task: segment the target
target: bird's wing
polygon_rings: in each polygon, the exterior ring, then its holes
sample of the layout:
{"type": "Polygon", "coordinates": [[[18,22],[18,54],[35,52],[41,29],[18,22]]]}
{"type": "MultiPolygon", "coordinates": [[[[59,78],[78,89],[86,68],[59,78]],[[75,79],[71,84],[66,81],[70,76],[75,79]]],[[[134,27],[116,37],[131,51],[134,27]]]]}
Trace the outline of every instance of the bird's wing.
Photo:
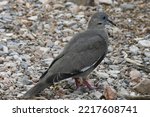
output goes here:
{"type": "Polygon", "coordinates": [[[75,42],[76,44],[76,40],[77,42],[80,36],[80,34],[81,34],[83,33],[79,33],[75,35],[65,47],[63,51],[54,59],[47,70],[41,75],[40,79],[44,78],[44,77],[48,72],[51,67],[54,63],[65,55],[70,49],[75,42]]]}
{"type": "Polygon", "coordinates": [[[52,62],[47,70],[41,75],[40,79],[44,78],[44,77],[47,73],[51,67],[54,63],[65,55],[71,47],[71,45],[72,45],[77,41],[80,34],[81,33],[79,33],[75,35],[66,46],[64,49],[65,50],[61,52],[52,62]]]}
{"type": "Polygon", "coordinates": [[[80,74],[87,71],[88,70],[92,67],[94,68],[102,61],[106,54],[107,50],[107,43],[104,38],[100,35],[91,35],[90,37],[82,38],[79,39],[69,47],[66,50],[65,54],[55,61],[48,71],[54,75],[59,75],[59,79],[60,78],[58,81],[72,76],[80,74]]]}
{"type": "Polygon", "coordinates": [[[62,57],[64,56],[64,53],[62,53],[56,57],[52,62],[47,70],[41,75],[40,79],[44,78],[44,77],[47,73],[48,71],[54,63],[62,57]]]}

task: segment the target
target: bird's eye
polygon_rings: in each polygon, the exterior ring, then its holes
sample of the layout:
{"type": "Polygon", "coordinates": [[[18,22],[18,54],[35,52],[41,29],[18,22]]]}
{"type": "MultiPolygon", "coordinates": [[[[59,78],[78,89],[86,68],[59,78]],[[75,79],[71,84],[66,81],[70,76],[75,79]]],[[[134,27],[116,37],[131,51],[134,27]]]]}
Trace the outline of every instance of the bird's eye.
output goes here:
{"type": "Polygon", "coordinates": [[[104,15],[103,19],[105,20],[106,18],[104,15]]]}

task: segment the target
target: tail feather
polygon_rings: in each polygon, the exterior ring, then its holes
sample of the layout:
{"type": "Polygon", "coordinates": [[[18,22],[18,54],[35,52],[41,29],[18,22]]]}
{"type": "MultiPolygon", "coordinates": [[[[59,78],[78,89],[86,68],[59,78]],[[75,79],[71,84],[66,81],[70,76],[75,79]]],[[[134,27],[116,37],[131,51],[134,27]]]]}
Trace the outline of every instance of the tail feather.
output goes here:
{"type": "Polygon", "coordinates": [[[51,85],[56,82],[58,82],[65,79],[74,76],[72,75],[76,75],[74,73],[70,74],[71,73],[59,73],[51,75],[47,74],[43,75],[43,76],[37,84],[32,88],[24,94],[23,98],[26,99],[32,98],[34,96],[46,88],[50,85],[51,85]]]}
{"type": "Polygon", "coordinates": [[[24,94],[23,98],[27,99],[31,98],[46,88],[51,84],[49,84],[47,83],[42,80],[39,82],[32,88],[24,94]]]}

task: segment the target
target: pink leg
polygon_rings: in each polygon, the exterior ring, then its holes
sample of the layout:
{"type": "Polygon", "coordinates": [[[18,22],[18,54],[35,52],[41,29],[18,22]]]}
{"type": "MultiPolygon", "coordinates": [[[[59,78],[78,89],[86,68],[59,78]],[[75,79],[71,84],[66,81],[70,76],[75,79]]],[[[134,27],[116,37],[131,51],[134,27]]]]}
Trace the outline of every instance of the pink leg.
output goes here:
{"type": "Polygon", "coordinates": [[[75,80],[76,85],[76,89],[77,89],[82,85],[80,79],[81,78],[74,78],[75,80]]]}
{"type": "Polygon", "coordinates": [[[85,86],[89,89],[91,90],[96,88],[94,87],[92,87],[90,83],[89,85],[89,82],[85,79],[84,78],[81,82],[81,78],[72,78],[75,79],[76,87],[77,90],[80,86],[85,86]]]}
{"type": "Polygon", "coordinates": [[[90,90],[94,88],[90,85],[92,84],[88,84],[90,83],[85,79],[83,79],[83,85],[88,86],[86,87],[90,89],[90,90]]]}

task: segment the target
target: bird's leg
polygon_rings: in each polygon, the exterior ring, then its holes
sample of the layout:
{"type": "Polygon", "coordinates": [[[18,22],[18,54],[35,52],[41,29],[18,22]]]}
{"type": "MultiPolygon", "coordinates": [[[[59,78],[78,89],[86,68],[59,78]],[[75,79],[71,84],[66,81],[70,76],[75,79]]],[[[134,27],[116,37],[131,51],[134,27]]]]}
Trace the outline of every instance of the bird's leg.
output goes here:
{"type": "Polygon", "coordinates": [[[82,78],[82,81],[81,78],[76,77],[72,79],[75,79],[76,87],[77,90],[80,86],[85,86],[89,89],[91,90],[96,88],[92,86],[90,86],[92,85],[88,82],[86,78],[82,78]]]}
{"type": "Polygon", "coordinates": [[[76,89],[78,89],[82,84],[80,78],[74,78],[75,80],[76,85],[76,89]]]}
{"type": "Polygon", "coordinates": [[[90,85],[92,84],[88,84],[90,83],[85,79],[83,79],[83,85],[87,86],[87,88],[91,90],[91,89],[95,89],[90,85]]]}

